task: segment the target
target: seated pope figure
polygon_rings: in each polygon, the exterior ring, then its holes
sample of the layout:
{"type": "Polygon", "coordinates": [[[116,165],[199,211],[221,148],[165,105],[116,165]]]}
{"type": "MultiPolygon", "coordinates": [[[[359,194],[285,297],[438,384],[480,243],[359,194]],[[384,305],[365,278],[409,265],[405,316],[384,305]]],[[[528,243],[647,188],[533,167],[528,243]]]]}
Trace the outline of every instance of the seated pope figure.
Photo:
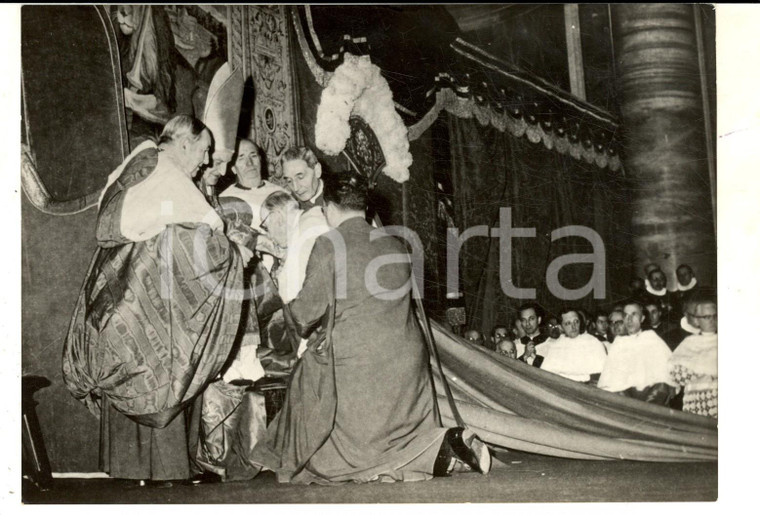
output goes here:
{"type": "Polygon", "coordinates": [[[256,302],[255,308],[262,345],[259,350],[260,355],[264,356],[264,347],[282,350],[290,349],[290,340],[283,330],[282,304],[279,299],[271,275],[277,259],[284,257],[284,250],[272,242],[260,227],[261,219],[261,207],[268,196],[275,192],[286,192],[286,190],[264,178],[263,154],[260,148],[249,139],[241,139],[237,141],[235,153],[231,162],[231,171],[237,180],[219,195],[219,201],[225,213],[257,234],[257,252],[254,266],[249,268],[255,285],[254,294],[256,302]],[[263,240],[266,244],[260,245],[263,240]]]}

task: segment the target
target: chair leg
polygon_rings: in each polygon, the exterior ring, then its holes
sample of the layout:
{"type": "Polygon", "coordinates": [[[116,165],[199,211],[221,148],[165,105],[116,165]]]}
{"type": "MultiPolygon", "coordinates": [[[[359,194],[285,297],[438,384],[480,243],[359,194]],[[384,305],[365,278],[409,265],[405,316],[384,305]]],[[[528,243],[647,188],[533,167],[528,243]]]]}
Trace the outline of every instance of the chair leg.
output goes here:
{"type": "Polygon", "coordinates": [[[53,484],[52,475],[41,431],[34,407],[23,412],[22,421],[22,466],[23,472],[41,491],[49,490],[53,484]]]}

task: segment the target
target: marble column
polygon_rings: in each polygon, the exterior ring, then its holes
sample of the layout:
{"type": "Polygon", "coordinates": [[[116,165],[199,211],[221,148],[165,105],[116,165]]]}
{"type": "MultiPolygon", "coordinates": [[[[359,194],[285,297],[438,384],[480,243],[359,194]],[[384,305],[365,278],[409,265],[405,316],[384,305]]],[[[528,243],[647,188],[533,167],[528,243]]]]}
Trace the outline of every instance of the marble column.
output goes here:
{"type": "Polygon", "coordinates": [[[693,6],[674,4],[617,4],[612,9],[614,42],[618,84],[621,97],[621,116],[624,142],[623,159],[626,174],[630,179],[632,210],[632,240],[636,275],[643,275],[643,266],[651,262],[659,264],[668,277],[669,288],[676,287],[675,268],[682,263],[690,264],[702,284],[716,285],[716,244],[710,176],[707,164],[707,154],[693,6]]]}

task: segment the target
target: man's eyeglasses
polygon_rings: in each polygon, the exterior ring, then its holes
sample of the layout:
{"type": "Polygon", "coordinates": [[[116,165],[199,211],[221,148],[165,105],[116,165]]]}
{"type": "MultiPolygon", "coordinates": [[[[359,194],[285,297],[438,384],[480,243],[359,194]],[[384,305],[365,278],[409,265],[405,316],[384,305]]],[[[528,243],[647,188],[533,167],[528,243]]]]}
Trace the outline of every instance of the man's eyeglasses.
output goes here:
{"type": "Polygon", "coordinates": [[[692,317],[698,319],[713,320],[717,320],[717,314],[709,314],[707,315],[692,315],[692,317]]]}
{"type": "Polygon", "coordinates": [[[272,211],[270,211],[264,218],[259,225],[262,230],[266,232],[268,232],[268,227],[266,224],[266,222],[272,213],[272,211]]]}

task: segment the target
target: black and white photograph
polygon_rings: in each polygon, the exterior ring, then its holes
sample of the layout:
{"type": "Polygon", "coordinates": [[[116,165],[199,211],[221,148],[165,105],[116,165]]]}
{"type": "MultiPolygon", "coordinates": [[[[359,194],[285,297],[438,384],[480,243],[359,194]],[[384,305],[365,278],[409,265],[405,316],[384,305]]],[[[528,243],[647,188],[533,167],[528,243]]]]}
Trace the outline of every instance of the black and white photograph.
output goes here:
{"type": "Polygon", "coordinates": [[[725,369],[730,358],[750,362],[753,298],[739,315],[733,295],[755,289],[758,198],[741,159],[757,159],[760,118],[756,97],[757,6],[694,4],[463,4],[172,4],[28,4],[2,8],[13,37],[3,44],[18,66],[8,65],[8,126],[8,206],[12,260],[6,266],[8,304],[2,319],[9,384],[3,410],[14,469],[8,473],[8,506],[163,504],[286,505],[445,505],[584,506],[639,510],[659,502],[695,513],[729,500],[718,480],[718,296],[731,332],[720,352],[723,375],[745,383],[723,391],[725,422],[721,427],[721,478],[739,458],[724,445],[737,413],[751,408],[751,373],[725,369]]]}

